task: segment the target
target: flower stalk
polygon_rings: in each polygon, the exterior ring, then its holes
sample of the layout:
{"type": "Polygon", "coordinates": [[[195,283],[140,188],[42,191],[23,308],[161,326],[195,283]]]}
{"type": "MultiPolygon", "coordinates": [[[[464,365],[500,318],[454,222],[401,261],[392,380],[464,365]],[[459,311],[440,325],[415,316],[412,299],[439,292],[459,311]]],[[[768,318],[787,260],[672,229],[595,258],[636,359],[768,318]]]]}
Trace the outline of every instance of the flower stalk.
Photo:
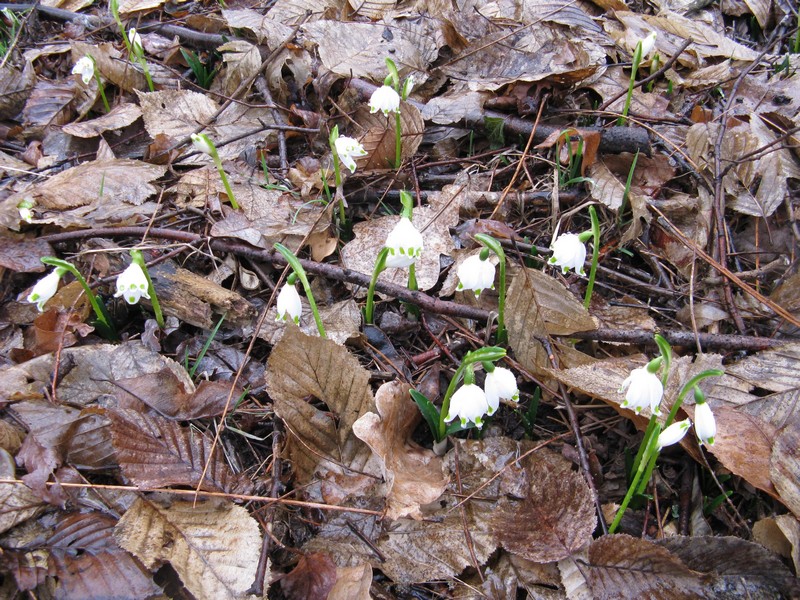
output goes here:
{"type": "Polygon", "coordinates": [[[631,104],[633,91],[635,84],[638,70],[643,58],[647,56],[654,49],[656,37],[656,32],[652,32],[646,37],[638,42],[634,52],[631,76],[622,115],[618,120],[618,125],[623,126],[627,123],[627,117],[631,104]]]}
{"type": "Polygon", "coordinates": [[[205,134],[201,134],[192,133],[191,138],[195,149],[210,156],[215,164],[224,186],[231,205],[234,210],[239,210],[239,206],[236,200],[223,166],[217,150],[211,139],[205,134]]]}
{"type": "Polygon", "coordinates": [[[144,275],[147,285],[147,296],[150,300],[158,326],[163,330],[165,327],[165,322],[156,291],[141,251],[139,250],[131,250],[130,255],[133,263],[139,266],[144,275]]]}
{"type": "Polygon", "coordinates": [[[326,332],[322,321],[305,271],[296,255],[284,245],[279,243],[275,243],[274,248],[281,253],[302,284],[316,323],[319,334],[321,338],[327,338],[326,332]]]}
{"type": "Polygon", "coordinates": [[[108,339],[115,340],[119,338],[116,330],[105,306],[98,298],[91,289],[88,283],[75,266],[68,262],[54,257],[42,257],[41,262],[47,265],[55,267],[57,271],[61,269],[61,273],[68,272],[72,274],[80,284],[84,290],[91,305],[96,317],[94,325],[102,336],[108,339]]]}
{"type": "Polygon", "coordinates": [[[594,206],[589,206],[589,211],[591,223],[591,233],[593,241],[593,247],[591,264],[589,277],[585,294],[584,303],[584,307],[588,309],[590,305],[596,278],[599,260],[600,236],[601,235],[599,221],[596,210],[594,206]]]}

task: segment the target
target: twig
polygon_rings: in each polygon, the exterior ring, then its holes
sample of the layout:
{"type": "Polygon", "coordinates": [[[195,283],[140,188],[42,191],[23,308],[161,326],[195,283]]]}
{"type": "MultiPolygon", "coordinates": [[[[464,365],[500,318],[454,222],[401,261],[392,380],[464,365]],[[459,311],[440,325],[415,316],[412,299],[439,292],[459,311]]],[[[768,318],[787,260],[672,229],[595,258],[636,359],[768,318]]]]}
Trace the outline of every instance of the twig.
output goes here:
{"type": "MultiPolygon", "coordinates": [[[[581,465],[586,482],[591,491],[595,505],[598,519],[603,534],[607,534],[608,530],[603,513],[598,491],[597,490],[592,476],[591,469],[585,448],[582,434],[575,411],[569,398],[569,395],[563,383],[558,381],[559,390],[566,409],[572,432],[575,438],[581,465]]],[[[539,339],[545,349],[552,366],[556,370],[560,369],[557,358],[547,337],[539,339]]]]}

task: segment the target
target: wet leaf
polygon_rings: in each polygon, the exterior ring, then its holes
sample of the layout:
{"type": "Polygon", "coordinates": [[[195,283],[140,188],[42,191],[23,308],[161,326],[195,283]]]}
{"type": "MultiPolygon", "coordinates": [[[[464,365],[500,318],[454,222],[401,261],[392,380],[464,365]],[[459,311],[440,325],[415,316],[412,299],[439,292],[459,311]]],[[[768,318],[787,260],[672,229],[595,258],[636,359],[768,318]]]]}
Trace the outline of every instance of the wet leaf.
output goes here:
{"type": "Polygon", "coordinates": [[[186,486],[206,490],[242,494],[249,494],[252,490],[252,483],[242,475],[234,474],[226,462],[219,445],[212,451],[213,437],[188,427],[183,427],[177,422],[131,410],[116,409],[106,412],[111,421],[111,434],[118,461],[123,473],[134,484],[144,488],[158,488],[172,486],[186,486]]]}
{"type": "Polygon", "coordinates": [[[421,520],[420,506],[432,502],[441,496],[448,481],[442,470],[442,460],[430,450],[425,450],[409,439],[420,419],[419,413],[414,408],[409,393],[409,386],[400,382],[385,383],[377,390],[375,401],[378,413],[366,413],[353,424],[353,433],[367,444],[381,460],[383,476],[386,483],[387,508],[386,517],[392,519],[407,516],[421,520]]]}
{"type": "Polygon", "coordinates": [[[169,562],[178,574],[188,590],[197,598],[213,598],[221,600],[236,600],[249,597],[246,592],[255,579],[261,545],[261,537],[257,523],[244,508],[225,501],[199,500],[195,502],[175,500],[162,497],[139,498],[122,517],[116,527],[115,536],[120,545],[152,569],[164,562],[169,562]]]}

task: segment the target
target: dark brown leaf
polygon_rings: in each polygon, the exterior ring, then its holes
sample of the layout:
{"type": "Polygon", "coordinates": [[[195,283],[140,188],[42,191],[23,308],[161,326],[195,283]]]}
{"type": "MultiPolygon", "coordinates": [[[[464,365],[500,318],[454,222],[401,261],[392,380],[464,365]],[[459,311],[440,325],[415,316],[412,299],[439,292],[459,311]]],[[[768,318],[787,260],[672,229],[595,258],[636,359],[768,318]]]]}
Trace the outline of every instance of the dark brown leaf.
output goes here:
{"type": "Polygon", "coordinates": [[[45,271],[45,266],[39,259],[45,256],[53,256],[54,252],[49,243],[36,239],[30,239],[20,236],[7,237],[0,235],[0,266],[16,272],[29,273],[33,272],[38,273],[45,271]]]}
{"type": "Polygon", "coordinates": [[[314,553],[301,556],[296,567],[280,580],[282,590],[288,600],[326,600],[336,581],[336,566],[328,555],[321,553],[314,553]]]}
{"type": "Polygon", "coordinates": [[[116,409],[107,412],[111,420],[112,439],[123,474],[136,485],[147,488],[165,487],[170,485],[198,487],[205,490],[244,494],[252,492],[252,483],[242,475],[234,474],[226,462],[219,446],[211,453],[212,440],[208,435],[189,427],[181,427],[179,423],[154,415],[150,416],[130,410],[116,409]]]}

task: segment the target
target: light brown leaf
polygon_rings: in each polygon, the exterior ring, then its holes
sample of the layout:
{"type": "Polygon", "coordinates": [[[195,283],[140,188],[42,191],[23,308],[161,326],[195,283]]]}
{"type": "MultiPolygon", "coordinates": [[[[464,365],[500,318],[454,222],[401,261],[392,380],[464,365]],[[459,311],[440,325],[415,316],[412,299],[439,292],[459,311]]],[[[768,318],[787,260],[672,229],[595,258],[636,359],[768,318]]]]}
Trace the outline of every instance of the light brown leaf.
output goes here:
{"type": "Polygon", "coordinates": [[[242,40],[232,40],[218,47],[217,51],[223,53],[223,61],[225,65],[225,69],[221,76],[215,78],[213,88],[226,96],[232,95],[241,84],[259,72],[262,62],[258,46],[242,40]]]}
{"type": "Polygon", "coordinates": [[[108,113],[94,119],[86,121],[67,124],[61,129],[70,135],[82,138],[90,138],[98,136],[105,132],[120,129],[131,124],[139,118],[142,114],[141,110],[137,105],[129,103],[123,103],[116,106],[108,113]]]}
{"type": "Polygon", "coordinates": [[[591,544],[588,554],[588,563],[583,567],[594,598],[603,599],[639,597],[657,600],[670,600],[676,598],[703,597],[703,578],[697,573],[688,568],[681,560],[666,549],[649,541],[625,535],[607,535],[596,540],[591,544]]]}
{"type": "Polygon", "coordinates": [[[770,468],[770,475],[775,486],[780,494],[781,501],[793,512],[797,518],[800,514],[800,419],[795,419],[787,424],[778,434],[772,452],[770,468]]]}
{"type": "Polygon", "coordinates": [[[336,580],[327,597],[327,600],[371,600],[370,590],[373,576],[373,568],[367,563],[363,563],[352,567],[338,567],[336,571],[336,580]]]}
{"type": "Polygon", "coordinates": [[[0,119],[14,119],[22,109],[33,88],[36,81],[36,73],[30,61],[26,61],[23,70],[6,60],[0,69],[0,119]]]}
{"type": "Polygon", "coordinates": [[[72,59],[73,65],[81,58],[88,55],[92,57],[95,61],[97,71],[106,79],[127,92],[148,87],[142,70],[123,58],[123,53],[112,42],[95,45],[77,40],[71,40],[72,59]]]}
{"type": "Polygon", "coordinates": [[[359,418],[353,425],[354,434],[368,444],[381,461],[386,487],[387,504],[386,517],[392,519],[408,516],[421,520],[420,506],[432,502],[441,496],[447,484],[447,478],[442,471],[442,459],[429,450],[424,449],[409,439],[421,418],[409,394],[410,386],[399,381],[383,384],[378,390],[375,397],[378,414],[370,412],[359,418]]]}
{"type": "Polygon", "coordinates": [[[800,344],[790,343],[778,348],[762,351],[725,368],[729,375],[742,379],[755,387],[775,392],[781,392],[798,389],[800,385],[797,378],[797,373],[800,368],[800,344]]]}
{"type": "Polygon", "coordinates": [[[115,536],[120,545],[133,554],[150,569],[166,561],[171,564],[188,590],[197,598],[213,598],[217,600],[236,600],[246,597],[246,592],[255,579],[261,545],[261,537],[257,523],[244,508],[225,501],[199,500],[195,502],[174,500],[167,497],[139,498],[122,517],[116,527],[115,536]]]}
{"type": "Polygon", "coordinates": [[[212,437],[189,427],[183,427],[177,422],[131,410],[117,409],[106,412],[111,421],[111,433],[119,464],[125,476],[133,483],[144,488],[155,488],[171,486],[187,486],[204,490],[243,494],[252,492],[252,484],[244,475],[234,474],[226,462],[219,445],[212,451],[212,437]]]}
{"type": "Polygon", "coordinates": [[[230,27],[235,28],[246,29],[252,32],[256,37],[259,43],[264,43],[268,48],[273,49],[287,38],[292,33],[292,28],[282,24],[274,18],[270,16],[266,16],[256,10],[248,9],[228,9],[222,8],[222,14],[230,27]]]}
{"type": "MultiPolygon", "coordinates": [[[[369,106],[363,105],[355,113],[354,118],[360,127],[360,131],[357,136],[368,155],[356,160],[359,168],[374,170],[389,169],[396,159],[396,120],[394,115],[384,116],[382,112],[370,113],[369,106]]],[[[414,106],[406,102],[401,102],[400,109],[402,146],[401,153],[401,161],[413,156],[421,143],[424,130],[424,123],[420,111],[414,106]]]]}
{"type": "Polygon", "coordinates": [[[284,421],[291,436],[289,451],[298,482],[305,484],[316,478],[322,479],[322,494],[329,494],[340,501],[352,493],[364,494],[365,487],[378,484],[379,476],[375,477],[375,466],[366,465],[372,460],[372,454],[366,445],[353,434],[352,427],[356,420],[375,407],[369,384],[369,372],[358,364],[358,360],[343,347],[329,340],[303,334],[298,328],[290,324],[281,340],[277,343],[269,357],[266,378],[268,393],[273,400],[276,414],[284,421]],[[315,399],[325,403],[327,408],[318,408],[311,403],[315,399]]]}
{"type": "MultiPolygon", "coordinates": [[[[362,315],[357,303],[351,298],[328,306],[318,306],[319,313],[324,325],[328,339],[342,345],[349,339],[356,337],[360,334],[362,315]]],[[[257,333],[258,337],[274,346],[281,339],[287,328],[285,323],[277,320],[277,308],[274,304],[269,310],[263,324],[257,333]]],[[[301,295],[302,311],[299,326],[302,332],[310,336],[317,335],[318,330],[310,306],[305,297],[301,295]]]]}

